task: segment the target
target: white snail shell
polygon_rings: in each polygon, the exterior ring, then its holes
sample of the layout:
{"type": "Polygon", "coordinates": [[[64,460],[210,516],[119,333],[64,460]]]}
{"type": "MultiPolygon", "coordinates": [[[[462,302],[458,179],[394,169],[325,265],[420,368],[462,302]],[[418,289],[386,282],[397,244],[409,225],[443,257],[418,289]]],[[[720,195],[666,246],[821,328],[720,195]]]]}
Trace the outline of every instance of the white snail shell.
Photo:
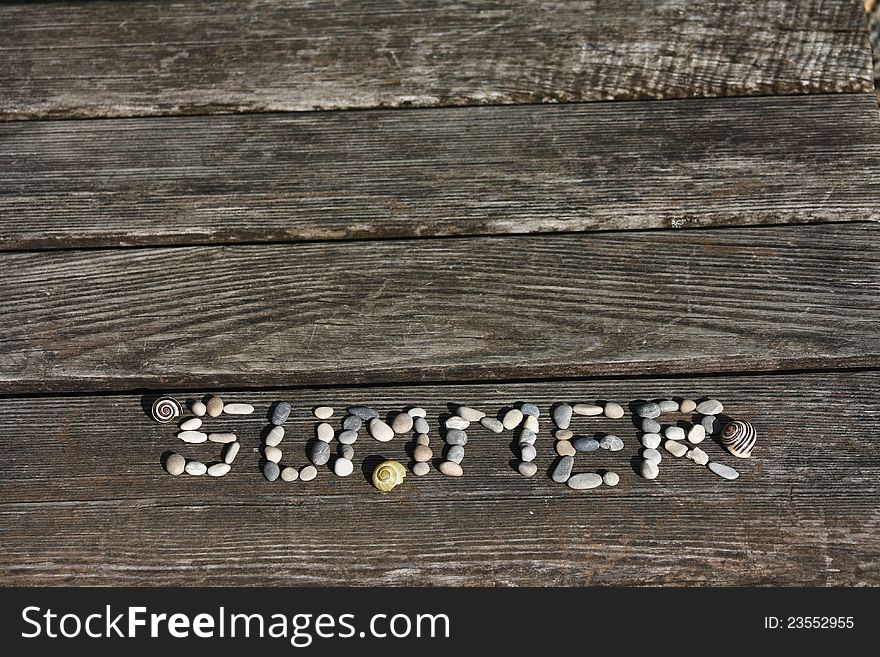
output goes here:
{"type": "Polygon", "coordinates": [[[720,439],[722,443],[730,453],[739,458],[749,458],[756,443],[756,431],[752,424],[746,421],[733,421],[726,425],[722,431],[720,439]]]}
{"type": "Polygon", "coordinates": [[[158,399],[152,404],[151,411],[152,418],[158,422],[165,423],[171,422],[182,414],[182,406],[176,399],[166,396],[158,399]]]}

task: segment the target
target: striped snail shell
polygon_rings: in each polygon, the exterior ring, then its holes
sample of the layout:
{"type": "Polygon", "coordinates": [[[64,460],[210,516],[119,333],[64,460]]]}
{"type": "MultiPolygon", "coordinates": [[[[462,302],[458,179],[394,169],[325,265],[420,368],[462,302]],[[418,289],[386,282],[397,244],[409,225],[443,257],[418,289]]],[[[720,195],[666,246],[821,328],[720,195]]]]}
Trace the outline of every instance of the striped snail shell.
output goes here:
{"type": "Polygon", "coordinates": [[[164,396],[155,400],[151,408],[151,414],[154,420],[161,423],[167,423],[172,421],[181,415],[182,411],[182,405],[175,399],[168,396],[164,396]]]}
{"type": "Polygon", "coordinates": [[[372,474],[372,482],[376,488],[384,493],[390,491],[402,482],[406,475],[406,471],[403,465],[394,460],[387,460],[377,465],[372,474]]]}
{"type": "Polygon", "coordinates": [[[751,454],[752,450],[756,443],[756,431],[752,424],[746,421],[733,421],[726,425],[722,431],[720,439],[722,443],[730,453],[739,458],[748,458],[751,454]]]}

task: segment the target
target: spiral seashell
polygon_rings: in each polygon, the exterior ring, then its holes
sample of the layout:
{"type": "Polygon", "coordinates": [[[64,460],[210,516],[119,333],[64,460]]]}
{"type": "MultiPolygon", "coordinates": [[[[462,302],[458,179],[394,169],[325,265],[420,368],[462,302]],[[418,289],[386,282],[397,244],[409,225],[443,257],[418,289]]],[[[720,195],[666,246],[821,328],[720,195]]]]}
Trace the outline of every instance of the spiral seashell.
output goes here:
{"type": "Polygon", "coordinates": [[[406,475],[406,471],[403,465],[394,460],[386,460],[378,465],[373,471],[372,482],[377,489],[385,493],[390,491],[402,482],[406,475]]]}
{"type": "Polygon", "coordinates": [[[721,433],[720,440],[730,453],[739,458],[749,458],[756,443],[756,431],[752,424],[746,421],[733,421],[726,425],[721,433]]]}
{"type": "Polygon", "coordinates": [[[172,421],[181,415],[182,411],[182,406],[177,400],[169,396],[165,396],[155,400],[151,408],[151,414],[154,420],[161,423],[167,423],[172,421]]]}

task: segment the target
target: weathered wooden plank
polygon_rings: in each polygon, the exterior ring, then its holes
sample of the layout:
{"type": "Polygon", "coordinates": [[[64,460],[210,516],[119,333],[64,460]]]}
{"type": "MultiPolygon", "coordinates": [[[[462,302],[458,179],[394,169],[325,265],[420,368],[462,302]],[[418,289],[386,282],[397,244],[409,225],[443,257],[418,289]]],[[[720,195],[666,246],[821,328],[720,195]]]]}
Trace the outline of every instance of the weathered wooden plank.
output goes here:
{"type": "Polygon", "coordinates": [[[858,0],[836,0],[731,2],[724,0],[644,2],[453,1],[432,3],[346,1],[330,3],[230,0],[200,3],[114,2],[22,3],[2,6],[0,118],[79,117],[578,101],[595,100],[873,91],[864,9],[858,0]]]}
{"type": "Polygon", "coordinates": [[[465,385],[226,393],[258,406],[254,417],[209,419],[209,427],[236,428],[244,445],[233,470],[225,479],[170,477],[160,467],[160,454],[174,448],[194,458],[216,459],[217,446],[185,446],[174,437],[174,426],[155,424],[144,415],[137,396],[59,397],[0,400],[0,442],[6,466],[0,470],[0,576],[1,584],[202,584],[581,585],[585,584],[776,585],[880,585],[880,445],[876,438],[880,376],[877,372],[821,374],[465,385]],[[257,448],[270,401],[289,398],[295,407],[284,444],[286,462],[302,466],[315,421],[306,410],[317,404],[371,403],[385,413],[415,403],[427,407],[433,428],[448,401],[470,402],[491,412],[518,400],[532,400],[542,409],[537,476],[526,480],[511,469],[511,432],[496,436],[483,429],[471,430],[462,479],[447,479],[435,471],[420,479],[410,475],[394,493],[384,496],[369,488],[361,465],[381,456],[408,461],[404,437],[383,445],[364,435],[356,444],[356,474],[340,480],[323,467],[315,482],[266,483],[258,472],[257,448]],[[726,483],[695,463],[665,455],[659,479],[649,483],[636,475],[629,462],[637,453],[637,437],[629,416],[619,421],[578,418],[574,427],[582,432],[613,431],[627,443],[623,452],[579,455],[576,472],[608,468],[621,474],[620,486],[577,493],[551,481],[545,472],[554,462],[547,409],[553,401],[666,397],[674,395],[718,395],[732,416],[752,419],[761,437],[751,460],[736,460],[710,439],[701,444],[712,458],[739,468],[740,479],[726,483]]]}
{"type": "Polygon", "coordinates": [[[873,175],[880,169],[880,134],[875,97],[867,94],[786,98],[728,99],[526,107],[497,107],[220,117],[9,123],[0,126],[0,249],[130,244],[176,244],[553,231],[880,219],[880,195],[873,175]]]}
{"type": "Polygon", "coordinates": [[[880,339],[875,327],[880,297],[880,253],[867,246],[877,242],[880,226],[870,223],[670,232],[607,233],[525,237],[497,237],[252,246],[0,253],[0,389],[7,391],[129,390],[136,387],[203,386],[245,387],[287,385],[540,378],[604,374],[708,372],[879,365],[880,339]]]}

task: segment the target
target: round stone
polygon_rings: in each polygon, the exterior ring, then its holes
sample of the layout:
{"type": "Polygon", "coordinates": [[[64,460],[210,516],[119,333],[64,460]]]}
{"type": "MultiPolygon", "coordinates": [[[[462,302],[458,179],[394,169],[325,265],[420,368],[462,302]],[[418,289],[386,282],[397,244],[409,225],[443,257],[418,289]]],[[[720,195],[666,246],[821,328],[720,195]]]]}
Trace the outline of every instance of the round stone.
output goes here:
{"type": "Polygon", "coordinates": [[[356,416],[352,415],[348,415],[343,418],[342,425],[343,430],[351,430],[356,431],[360,430],[363,424],[363,420],[356,416]]]}
{"type": "Polygon", "coordinates": [[[207,471],[207,466],[199,461],[195,460],[191,460],[186,463],[185,468],[185,472],[190,475],[197,476],[204,475],[207,471]]]}
{"type": "Polygon", "coordinates": [[[426,462],[433,458],[433,454],[432,450],[427,446],[419,445],[415,447],[413,454],[414,460],[418,462],[426,462]]]}
{"type": "Polygon", "coordinates": [[[217,417],[223,412],[224,404],[221,398],[212,395],[209,399],[206,405],[206,411],[208,416],[213,417],[217,417]]]}
{"type": "Polygon", "coordinates": [[[661,413],[660,407],[657,403],[651,402],[644,402],[635,406],[634,411],[640,417],[649,419],[658,417],[661,413]]]}
{"type": "Polygon", "coordinates": [[[684,440],[686,436],[685,432],[683,428],[678,426],[668,426],[664,431],[665,437],[671,440],[676,441],[684,440]]]}
{"type": "Polygon", "coordinates": [[[641,442],[644,447],[649,448],[655,449],[660,446],[662,440],[661,436],[657,433],[645,433],[641,438],[641,442]]]}
{"type": "Polygon", "coordinates": [[[573,456],[564,456],[558,463],[551,474],[551,479],[557,483],[565,483],[570,478],[574,462],[573,456]]]}
{"type": "Polygon", "coordinates": [[[614,472],[609,471],[602,475],[602,480],[604,484],[612,487],[617,485],[620,479],[618,474],[614,472]]]}
{"type": "Polygon", "coordinates": [[[185,420],[179,424],[179,428],[184,431],[194,431],[198,429],[202,426],[202,420],[198,417],[194,417],[185,420]]]}
{"type": "Polygon", "coordinates": [[[477,422],[487,415],[478,409],[466,406],[459,406],[456,411],[458,416],[470,422],[477,422]]]}
{"type": "Polygon", "coordinates": [[[602,484],[602,477],[595,473],[581,473],[571,476],[566,483],[571,489],[578,490],[583,490],[595,488],[602,484]]]}
{"type": "Polygon", "coordinates": [[[623,417],[625,412],[622,406],[614,402],[607,402],[604,407],[604,414],[607,418],[612,419],[619,419],[623,417]]]}
{"type": "Polygon", "coordinates": [[[334,408],[327,406],[319,406],[314,409],[313,412],[316,418],[323,420],[328,419],[332,417],[334,413],[334,408]]]}
{"type": "Polygon", "coordinates": [[[294,467],[288,466],[281,470],[280,474],[280,478],[284,481],[289,482],[296,481],[299,477],[299,473],[294,467]]]}
{"type": "Polygon", "coordinates": [[[723,405],[716,399],[707,399],[697,405],[696,410],[699,413],[703,415],[719,415],[723,410],[723,405]]]}
{"type": "Polygon", "coordinates": [[[691,460],[700,465],[707,465],[709,461],[708,454],[700,448],[696,447],[686,452],[686,457],[691,460]]]}
{"type": "Polygon", "coordinates": [[[277,463],[281,461],[282,455],[282,451],[278,447],[270,446],[265,446],[263,450],[264,456],[267,460],[273,462],[277,463]]]}
{"type": "Polygon", "coordinates": [[[376,410],[365,406],[354,406],[347,409],[349,414],[357,417],[364,421],[368,421],[378,417],[379,415],[376,410]]]}
{"type": "Polygon", "coordinates": [[[522,403],[519,407],[522,413],[526,416],[534,417],[536,418],[540,417],[540,412],[538,408],[535,404],[526,402],[527,403],[522,403]]]}
{"type": "Polygon", "coordinates": [[[577,452],[591,452],[599,449],[599,442],[593,438],[583,437],[579,437],[572,440],[572,445],[577,452]]]}
{"type": "Polygon", "coordinates": [[[165,464],[165,468],[168,473],[174,476],[178,476],[184,472],[186,465],[186,460],[181,454],[173,453],[167,457],[165,464]]]}
{"type": "Polygon", "coordinates": [[[563,429],[559,429],[554,432],[554,437],[558,440],[570,440],[574,435],[572,431],[567,429],[561,430],[563,429]]]}
{"type": "Polygon", "coordinates": [[[418,462],[413,466],[412,471],[416,476],[423,476],[429,473],[430,469],[429,463],[425,462],[418,462]]]}
{"type": "Polygon", "coordinates": [[[334,428],[328,422],[322,422],[317,425],[316,434],[318,440],[328,443],[333,440],[335,433],[334,428]]]}
{"type": "Polygon", "coordinates": [[[518,426],[523,420],[524,416],[521,410],[514,408],[507,411],[502,418],[502,424],[504,429],[511,430],[518,426]]]}
{"type": "Polygon", "coordinates": [[[438,468],[441,473],[447,476],[456,477],[462,476],[463,471],[460,465],[451,461],[443,461],[438,468]]]}
{"type": "Polygon", "coordinates": [[[458,416],[452,416],[445,421],[445,427],[449,429],[453,429],[464,430],[470,426],[470,422],[458,416]]]}
{"type": "Polygon", "coordinates": [[[278,464],[272,461],[266,461],[262,468],[262,472],[265,479],[271,482],[277,480],[280,474],[280,468],[278,464]]]}
{"type": "Polygon", "coordinates": [[[222,432],[218,433],[214,433],[208,434],[208,440],[215,443],[224,444],[235,442],[237,438],[236,434],[227,432],[222,432]]]}
{"type": "Polygon", "coordinates": [[[331,452],[329,444],[324,442],[318,441],[313,446],[310,452],[310,461],[317,466],[323,466],[329,461],[331,452]]]}
{"type": "Polygon", "coordinates": [[[189,403],[191,412],[198,417],[202,417],[207,413],[207,409],[206,404],[200,401],[194,400],[189,403]]]}
{"type": "Polygon", "coordinates": [[[301,468],[299,474],[300,480],[305,482],[310,481],[316,478],[317,474],[317,469],[312,465],[308,465],[301,468]]]}
{"type": "Polygon", "coordinates": [[[428,422],[426,418],[420,417],[415,417],[413,423],[413,430],[418,434],[428,434],[430,431],[430,427],[428,422]]]}
{"type": "Polygon", "coordinates": [[[696,402],[690,399],[685,399],[680,402],[679,407],[680,412],[685,414],[693,412],[696,408],[696,402]]]}
{"type": "Polygon", "coordinates": [[[184,442],[192,444],[197,444],[207,442],[208,436],[206,433],[198,431],[180,431],[177,435],[178,438],[184,442]]]}
{"type": "Polygon", "coordinates": [[[555,448],[558,455],[563,457],[568,456],[573,456],[577,453],[575,449],[569,441],[565,440],[561,440],[556,442],[555,448]]]}
{"type": "Polygon", "coordinates": [[[660,433],[661,429],[660,423],[653,419],[647,418],[642,420],[641,427],[642,431],[646,433],[660,433]]]}
{"type": "Polygon", "coordinates": [[[285,432],[283,426],[273,426],[266,436],[265,440],[265,444],[271,446],[276,446],[281,443],[284,437],[285,432]]]}
{"type": "Polygon", "coordinates": [[[523,444],[521,447],[521,457],[522,461],[529,462],[533,461],[537,454],[536,449],[533,445],[527,444],[523,444]]]}
{"type": "Polygon", "coordinates": [[[573,405],[572,409],[574,414],[585,416],[596,416],[601,415],[604,411],[603,407],[593,404],[579,403],[573,405]]]}
{"type": "Polygon", "coordinates": [[[222,463],[215,463],[211,465],[207,468],[207,475],[215,477],[221,477],[225,475],[230,471],[231,467],[229,464],[221,462],[222,463]]]}
{"type": "Polygon", "coordinates": [[[538,470],[536,463],[523,461],[518,464],[518,470],[523,476],[528,477],[532,477],[538,470]]]}
{"type": "Polygon", "coordinates": [[[520,432],[519,439],[520,444],[525,443],[532,445],[536,442],[537,436],[532,430],[524,429],[520,432]]]}
{"type": "Polygon", "coordinates": [[[395,434],[403,434],[412,430],[414,425],[414,418],[407,413],[403,412],[396,415],[392,420],[391,427],[395,434]]]}
{"type": "Polygon", "coordinates": [[[419,407],[413,407],[406,412],[415,418],[418,417],[422,417],[422,418],[426,417],[427,413],[426,409],[419,407]]]}
{"type": "Polygon", "coordinates": [[[656,463],[648,460],[643,460],[641,464],[640,471],[641,476],[646,479],[651,480],[656,478],[659,474],[659,468],[656,463]]]}
{"type": "Polygon", "coordinates": [[[358,435],[357,431],[353,430],[347,430],[339,433],[337,438],[340,443],[346,445],[354,444],[358,440],[358,435]]]}
{"type": "Polygon", "coordinates": [[[687,435],[687,439],[690,443],[694,444],[698,444],[704,440],[706,436],[706,432],[704,427],[700,424],[695,424],[688,430],[687,435]]]}
{"type": "Polygon", "coordinates": [[[369,431],[373,438],[380,442],[388,442],[392,440],[394,436],[394,432],[391,427],[379,418],[373,418],[369,424],[369,431]]]}
{"type": "Polygon", "coordinates": [[[500,433],[504,430],[504,426],[502,422],[494,418],[487,417],[481,418],[480,423],[481,425],[489,430],[494,433],[500,433]]]}
{"type": "Polygon", "coordinates": [[[671,413],[679,411],[679,405],[677,401],[671,400],[665,400],[658,402],[661,413],[671,413]]]}
{"type": "Polygon", "coordinates": [[[734,468],[715,462],[708,463],[708,468],[717,475],[728,480],[734,480],[738,478],[739,474],[734,468]]]}
{"type": "Polygon", "coordinates": [[[572,418],[573,410],[571,406],[567,404],[558,404],[553,408],[552,415],[554,422],[559,429],[568,429],[572,418]]]}
{"type": "Polygon", "coordinates": [[[352,474],[354,467],[352,461],[342,457],[335,459],[333,466],[333,470],[336,475],[342,477],[346,477],[352,474]]]}
{"type": "Polygon", "coordinates": [[[234,442],[226,445],[225,446],[222,451],[222,458],[224,462],[228,464],[232,464],[240,450],[240,442],[234,442]]]}
{"type": "Polygon", "coordinates": [[[624,441],[617,436],[612,434],[608,434],[601,439],[599,446],[604,449],[614,452],[621,451],[624,447],[624,441]]]}
{"type": "Polygon", "coordinates": [[[688,450],[687,446],[683,443],[675,440],[667,440],[664,444],[665,449],[676,457],[679,458],[685,455],[688,450]]]}
{"type": "Polygon", "coordinates": [[[341,457],[351,460],[353,459],[355,453],[354,448],[350,445],[343,445],[345,444],[339,446],[338,450],[341,457]]]}
{"type": "Polygon", "coordinates": [[[447,450],[446,456],[446,460],[456,463],[460,464],[465,456],[465,451],[463,446],[459,445],[451,445],[447,450]]]}
{"type": "Polygon", "coordinates": [[[425,433],[421,433],[416,435],[415,440],[416,445],[424,445],[426,446],[430,444],[430,437],[425,433]]]}
{"type": "Polygon", "coordinates": [[[539,422],[537,418],[533,416],[524,416],[522,427],[535,433],[539,433],[539,422]]]}
{"type": "Polygon", "coordinates": [[[277,426],[282,424],[287,421],[291,412],[291,404],[285,401],[279,401],[274,406],[271,418],[271,423],[277,426]]]}
{"type": "Polygon", "coordinates": [[[450,429],[446,432],[445,439],[446,443],[450,445],[466,445],[468,441],[467,435],[464,431],[456,429],[450,429]]]}
{"type": "Polygon", "coordinates": [[[244,403],[228,403],[223,405],[223,413],[230,415],[249,415],[254,412],[254,408],[252,405],[244,403]]]}
{"type": "Polygon", "coordinates": [[[656,449],[650,448],[645,448],[642,453],[642,457],[644,460],[651,461],[658,464],[662,461],[662,455],[656,449]]]}

